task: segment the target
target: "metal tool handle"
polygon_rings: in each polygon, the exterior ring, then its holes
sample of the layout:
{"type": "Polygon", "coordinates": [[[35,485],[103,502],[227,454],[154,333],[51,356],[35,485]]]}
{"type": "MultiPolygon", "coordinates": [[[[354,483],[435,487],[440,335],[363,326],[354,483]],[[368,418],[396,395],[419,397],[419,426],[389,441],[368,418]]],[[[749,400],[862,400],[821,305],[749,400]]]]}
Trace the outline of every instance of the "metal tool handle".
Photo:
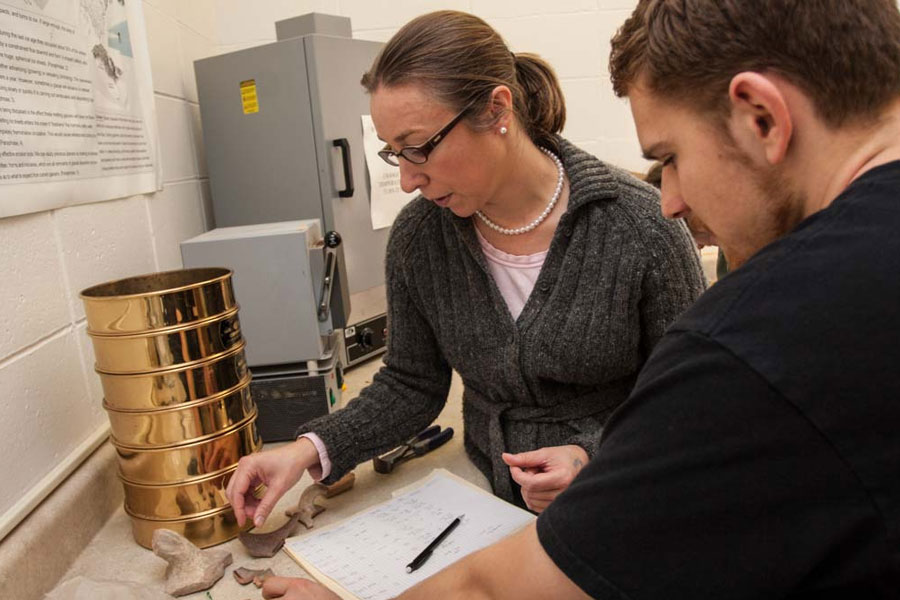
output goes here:
{"type": "Polygon", "coordinates": [[[333,146],[341,148],[341,150],[345,189],[338,192],[339,197],[345,198],[354,196],[354,186],[351,161],[350,156],[350,145],[346,138],[333,139],[333,146]]]}
{"type": "Polygon", "coordinates": [[[430,426],[409,440],[407,444],[411,445],[417,442],[425,439],[430,438],[438,434],[441,430],[441,425],[435,424],[430,426]]]}
{"type": "Polygon", "coordinates": [[[421,456],[439,447],[448,441],[453,437],[454,431],[452,427],[448,427],[439,433],[428,438],[427,439],[416,444],[412,447],[414,452],[417,456],[421,456]]]}
{"type": "Polygon", "coordinates": [[[408,446],[402,446],[382,456],[377,456],[373,458],[373,468],[377,473],[388,474],[392,471],[397,460],[404,452],[408,451],[408,446]]]}
{"type": "Polygon", "coordinates": [[[337,261],[337,249],[341,243],[341,237],[336,231],[330,231],[325,234],[324,242],[325,244],[325,274],[323,280],[322,288],[318,310],[318,320],[324,322],[328,317],[330,310],[330,304],[334,279],[334,273],[337,261]]]}

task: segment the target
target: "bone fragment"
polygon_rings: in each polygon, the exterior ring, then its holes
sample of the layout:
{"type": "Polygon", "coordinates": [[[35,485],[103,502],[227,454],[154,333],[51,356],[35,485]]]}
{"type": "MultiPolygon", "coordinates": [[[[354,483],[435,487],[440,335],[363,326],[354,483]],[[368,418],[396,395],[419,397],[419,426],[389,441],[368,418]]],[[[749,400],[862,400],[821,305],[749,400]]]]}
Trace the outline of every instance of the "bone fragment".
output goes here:
{"type": "Polygon", "coordinates": [[[256,557],[272,557],[280,550],[284,543],[285,539],[293,534],[300,519],[300,514],[297,513],[278,529],[265,533],[259,533],[259,534],[243,531],[239,533],[239,538],[251,556],[256,557]]]}
{"type": "Polygon", "coordinates": [[[166,573],[166,592],[173,596],[180,596],[208,589],[224,575],[225,567],[233,562],[231,552],[221,549],[202,550],[178,533],[165,529],[158,529],[153,533],[152,544],[153,552],[168,562],[166,573]]]}
{"type": "Polygon", "coordinates": [[[274,572],[270,568],[257,570],[241,567],[233,570],[233,575],[239,584],[244,585],[252,583],[257,587],[261,587],[264,581],[270,576],[274,576],[274,572]]]}
{"type": "Polygon", "coordinates": [[[313,528],[313,518],[326,509],[315,501],[322,497],[329,498],[344,492],[352,488],[355,482],[355,473],[350,472],[332,485],[328,486],[318,483],[310,485],[302,492],[296,508],[286,511],[289,520],[276,530],[265,533],[257,533],[243,532],[239,533],[239,538],[252,557],[270,557],[275,555],[282,547],[286,538],[293,535],[299,521],[308,529],[313,528]]]}
{"type": "Polygon", "coordinates": [[[286,515],[299,521],[308,529],[312,528],[313,524],[313,518],[326,509],[315,502],[317,499],[326,495],[326,486],[316,483],[309,486],[303,491],[296,507],[285,511],[286,515]]]}
{"type": "Polygon", "coordinates": [[[325,496],[327,498],[331,498],[347,491],[351,489],[355,482],[355,472],[350,471],[336,482],[327,486],[325,496]]]}
{"type": "Polygon", "coordinates": [[[296,508],[287,510],[285,514],[290,517],[298,513],[300,514],[299,520],[308,529],[313,528],[313,518],[326,509],[316,502],[320,497],[330,498],[345,492],[352,488],[355,482],[355,473],[351,471],[335,483],[328,486],[318,483],[308,486],[301,495],[296,508]]]}

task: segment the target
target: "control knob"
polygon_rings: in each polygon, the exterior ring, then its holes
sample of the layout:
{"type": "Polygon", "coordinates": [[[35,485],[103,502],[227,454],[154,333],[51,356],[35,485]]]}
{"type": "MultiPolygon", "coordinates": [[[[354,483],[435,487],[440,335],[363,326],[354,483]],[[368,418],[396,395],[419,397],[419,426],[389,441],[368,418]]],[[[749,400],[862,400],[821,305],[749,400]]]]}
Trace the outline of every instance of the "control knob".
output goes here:
{"type": "Polygon", "coordinates": [[[368,327],[366,327],[358,331],[356,338],[357,338],[357,342],[362,350],[367,350],[373,347],[374,343],[374,333],[372,329],[368,327]]]}

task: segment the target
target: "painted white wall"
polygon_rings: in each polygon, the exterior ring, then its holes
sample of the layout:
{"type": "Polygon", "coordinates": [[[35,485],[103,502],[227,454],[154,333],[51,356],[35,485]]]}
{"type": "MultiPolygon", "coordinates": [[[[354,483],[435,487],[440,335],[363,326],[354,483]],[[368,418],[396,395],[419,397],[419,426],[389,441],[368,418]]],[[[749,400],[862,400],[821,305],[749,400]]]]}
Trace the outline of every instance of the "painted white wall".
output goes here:
{"type": "Polygon", "coordinates": [[[181,268],[178,242],[205,231],[209,224],[208,184],[199,133],[199,113],[191,61],[214,53],[217,42],[215,10],[212,1],[148,0],[144,2],[161,148],[164,189],[157,193],[8,218],[0,220],[0,383],[0,441],[0,469],[5,481],[0,488],[0,538],[106,438],[108,427],[98,376],[93,372],[93,354],[87,334],[79,290],[100,282],[152,271],[181,268]]]}
{"type": "Polygon", "coordinates": [[[626,103],[613,97],[606,75],[608,39],[633,8],[635,0],[279,0],[143,0],[161,145],[164,188],[161,192],[0,220],[0,389],[0,441],[0,471],[5,477],[0,492],[0,538],[105,439],[108,429],[99,380],[93,370],[93,356],[78,292],[92,284],[151,271],[181,268],[179,242],[212,227],[208,182],[202,146],[193,60],[275,40],[274,21],[314,11],[351,17],[355,38],[385,41],[408,19],[436,9],[451,8],[476,13],[500,31],[515,51],[534,51],[546,57],[556,69],[567,97],[568,121],[564,134],[582,147],[608,161],[635,170],[644,170],[626,103]]]}

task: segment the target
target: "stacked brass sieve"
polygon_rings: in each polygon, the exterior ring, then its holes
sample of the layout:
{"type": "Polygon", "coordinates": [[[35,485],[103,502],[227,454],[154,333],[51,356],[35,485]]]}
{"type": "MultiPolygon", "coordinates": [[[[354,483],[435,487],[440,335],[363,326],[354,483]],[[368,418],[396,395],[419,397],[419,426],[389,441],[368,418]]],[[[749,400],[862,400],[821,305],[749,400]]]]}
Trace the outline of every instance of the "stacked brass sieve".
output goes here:
{"type": "Polygon", "coordinates": [[[223,491],[240,458],[262,447],[255,425],[257,411],[250,394],[250,381],[229,269],[200,268],[150,274],[101,284],[81,292],[96,360],[95,369],[100,376],[114,444],[119,456],[119,475],[125,489],[125,510],[131,517],[134,537],[140,545],[150,548],[153,531],[160,528],[175,530],[202,548],[230,540],[240,531],[223,491]]]}

